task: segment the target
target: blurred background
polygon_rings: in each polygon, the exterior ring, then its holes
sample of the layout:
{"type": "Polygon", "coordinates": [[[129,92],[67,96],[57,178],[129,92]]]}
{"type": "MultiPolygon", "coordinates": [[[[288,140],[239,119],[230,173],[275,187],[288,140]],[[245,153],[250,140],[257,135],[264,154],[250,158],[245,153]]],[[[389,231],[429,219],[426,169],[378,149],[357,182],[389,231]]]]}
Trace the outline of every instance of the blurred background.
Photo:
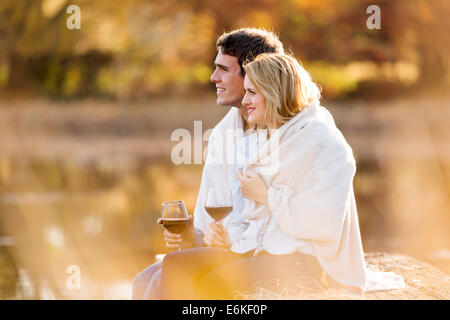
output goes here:
{"type": "Polygon", "coordinates": [[[178,128],[186,128],[193,135],[194,121],[202,121],[203,132],[213,127],[229,109],[216,106],[215,88],[209,81],[216,53],[215,40],[222,32],[241,27],[260,27],[275,31],[285,45],[302,63],[323,90],[323,105],[329,109],[353,149],[358,168],[354,185],[365,252],[382,251],[412,255],[450,273],[450,126],[450,2],[446,0],[321,0],[229,0],[225,1],[187,0],[182,1],[2,0],[0,4],[0,299],[131,299],[131,282],[137,273],[155,261],[155,255],[168,252],[164,247],[162,230],[155,222],[159,215],[161,201],[184,199],[189,212],[193,213],[203,165],[175,165],[171,160],[171,150],[178,142],[171,141],[171,133],[178,128]],[[381,29],[368,30],[366,8],[374,3],[381,8],[381,29]],[[81,13],[81,29],[69,30],[66,24],[71,15],[66,10],[72,4],[78,5],[81,13]],[[79,268],[80,286],[73,288],[71,267],[79,268]]]}

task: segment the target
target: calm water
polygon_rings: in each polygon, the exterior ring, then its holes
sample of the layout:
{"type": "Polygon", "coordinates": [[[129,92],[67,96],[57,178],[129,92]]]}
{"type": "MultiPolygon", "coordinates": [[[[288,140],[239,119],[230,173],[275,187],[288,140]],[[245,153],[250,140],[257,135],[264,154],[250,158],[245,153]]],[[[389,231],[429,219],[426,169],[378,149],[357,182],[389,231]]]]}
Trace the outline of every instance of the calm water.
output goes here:
{"type": "MultiPolygon", "coordinates": [[[[201,165],[177,166],[165,163],[142,160],[131,163],[123,163],[119,166],[96,162],[79,164],[66,162],[33,160],[27,162],[11,161],[9,171],[15,174],[1,175],[0,194],[0,298],[8,299],[131,299],[131,283],[136,274],[154,261],[156,254],[167,253],[162,241],[162,229],[155,223],[160,214],[160,202],[183,198],[190,214],[193,212],[201,175],[201,165]]],[[[404,244],[389,243],[389,227],[385,209],[387,198],[380,170],[374,162],[359,162],[355,188],[365,250],[381,250],[391,247],[400,252],[404,244]]]]}
{"type": "Polygon", "coordinates": [[[201,172],[200,165],[187,169],[163,164],[141,162],[119,167],[112,167],[97,163],[84,164],[80,166],[66,163],[33,161],[26,163],[13,162],[11,171],[17,173],[2,181],[0,195],[0,284],[2,298],[107,298],[130,298],[132,280],[135,274],[154,261],[155,254],[167,252],[162,243],[162,228],[154,223],[160,214],[160,202],[173,199],[185,199],[188,210],[192,212],[201,172]],[[75,274],[67,269],[75,265],[80,275],[79,286],[67,285],[75,274]]]}

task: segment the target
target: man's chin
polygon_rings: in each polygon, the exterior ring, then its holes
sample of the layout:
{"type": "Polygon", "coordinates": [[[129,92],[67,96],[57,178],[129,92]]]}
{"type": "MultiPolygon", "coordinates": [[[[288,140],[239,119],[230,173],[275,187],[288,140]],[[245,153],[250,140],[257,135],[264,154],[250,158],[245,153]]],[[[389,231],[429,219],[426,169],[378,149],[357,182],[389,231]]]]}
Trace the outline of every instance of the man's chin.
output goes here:
{"type": "Polygon", "coordinates": [[[220,106],[227,107],[231,107],[239,105],[239,102],[231,101],[222,99],[218,97],[216,101],[217,105],[220,106]]]}
{"type": "Polygon", "coordinates": [[[218,101],[216,102],[218,106],[227,107],[231,107],[232,105],[228,103],[220,102],[222,101],[218,101]]]}

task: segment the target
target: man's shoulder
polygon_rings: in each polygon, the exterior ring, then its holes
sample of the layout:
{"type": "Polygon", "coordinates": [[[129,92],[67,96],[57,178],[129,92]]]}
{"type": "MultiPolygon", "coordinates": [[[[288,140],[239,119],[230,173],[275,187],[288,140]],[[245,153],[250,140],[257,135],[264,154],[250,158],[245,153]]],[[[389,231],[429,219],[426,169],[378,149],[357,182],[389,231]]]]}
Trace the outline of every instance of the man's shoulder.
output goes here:
{"type": "Polygon", "coordinates": [[[241,121],[240,117],[241,117],[239,109],[236,107],[231,107],[229,111],[227,113],[216,125],[213,129],[212,133],[214,133],[220,131],[220,132],[224,131],[228,129],[234,129],[237,127],[238,121],[241,121]]]}

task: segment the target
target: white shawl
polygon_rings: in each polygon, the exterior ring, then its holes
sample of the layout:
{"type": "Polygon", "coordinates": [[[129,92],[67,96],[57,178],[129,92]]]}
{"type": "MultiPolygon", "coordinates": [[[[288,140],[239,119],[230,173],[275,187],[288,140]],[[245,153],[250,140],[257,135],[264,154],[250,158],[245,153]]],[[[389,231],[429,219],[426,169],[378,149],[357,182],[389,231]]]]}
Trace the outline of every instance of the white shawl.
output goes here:
{"type": "MultiPolygon", "coordinates": [[[[275,229],[280,228],[287,237],[308,242],[313,246],[315,255],[327,274],[341,284],[359,288],[361,292],[374,291],[378,288],[385,290],[402,288],[403,279],[396,278],[397,282],[389,280],[380,273],[366,273],[357,213],[352,183],[356,168],[351,148],[335,125],[332,115],[317,103],[313,103],[275,132],[269,141],[263,141],[245,170],[250,170],[261,175],[269,189],[268,198],[268,208],[248,200],[241,218],[237,211],[231,219],[245,219],[259,226],[264,225],[259,222],[270,220],[271,226],[266,226],[269,234],[264,235],[268,240],[275,229]],[[366,281],[373,287],[366,289],[366,281]],[[371,276],[373,280],[367,281],[366,276],[371,276]]],[[[194,225],[204,233],[212,220],[203,208],[208,186],[215,185],[230,185],[229,166],[226,160],[232,149],[232,145],[243,136],[232,136],[223,146],[223,136],[228,129],[243,133],[242,118],[237,108],[232,108],[214,129],[209,140],[208,151],[194,215],[194,225]]],[[[252,232],[250,226],[246,231],[242,228],[240,232],[252,232]]]]}
{"type": "Polygon", "coordinates": [[[250,221],[250,225],[246,232],[252,232],[252,224],[266,230],[258,230],[255,236],[263,239],[257,245],[268,251],[277,250],[270,247],[270,243],[277,240],[276,231],[278,227],[292,239],[307,241],[314,247],[314,253],[327,275],[342,285],[359,288],[359,292],[395,289],[404,287],[402,278],[392,273],[366,272],[353,186],[353,180],[356,170],[355,162],[351,148],[335,124],[333,118],[327,109],[315,102],[307,107],[287,123],[274,132],[268,140],[258,138],[260,146],[244,171],[251,170],[261,176],[268,187],[268,207],[262,205],[248,199],[242,217],[250,221]],[[261,231],[266,233],[261,236],[261,231]]]}
{"type": "MultiPolygon", "coordinates": [[[[266,228],[273,231],[275,223],[290,238],[306,241],[312,244],[315,255],[328,275],[343,285],[360,288],[362,292],[366,284],[364,258],[352,183],[356,168],[351,148],[335,125],[332,117],[326,109],[316,103],[307,107],[287,123],[274,132],[268,141],[263,141],[245,169],[261,175],[268,188],[268,207],[249,200],[242,215],[243,218],[250,221],[249,233],[252,229],[252,224],[261,225],[260,221],[272,217],[266,228]]],[[[263,249],[273,252],[264,244],[263,249]]],[[[267,233],[264,237],[271,237],[267,233]]]]}

